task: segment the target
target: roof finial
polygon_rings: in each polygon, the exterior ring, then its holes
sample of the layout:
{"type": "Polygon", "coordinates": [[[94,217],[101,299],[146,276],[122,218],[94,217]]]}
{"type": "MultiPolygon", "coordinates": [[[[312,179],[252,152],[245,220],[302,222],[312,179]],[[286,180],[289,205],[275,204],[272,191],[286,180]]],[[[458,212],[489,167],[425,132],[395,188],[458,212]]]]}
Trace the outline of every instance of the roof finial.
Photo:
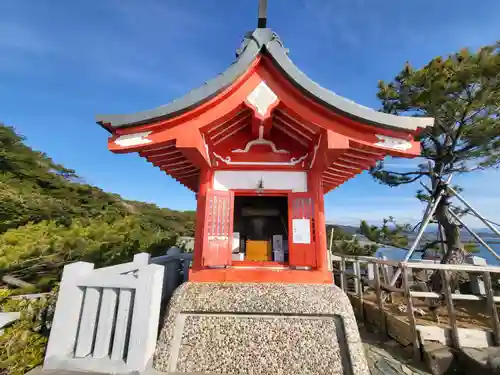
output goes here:
{"type": "Polygon", "coordinates": [[[266,0],[259,0],[258,13],[258,23],[257,28],[266,28],[267,22],[267,5],[268,1],[266,0]]]}

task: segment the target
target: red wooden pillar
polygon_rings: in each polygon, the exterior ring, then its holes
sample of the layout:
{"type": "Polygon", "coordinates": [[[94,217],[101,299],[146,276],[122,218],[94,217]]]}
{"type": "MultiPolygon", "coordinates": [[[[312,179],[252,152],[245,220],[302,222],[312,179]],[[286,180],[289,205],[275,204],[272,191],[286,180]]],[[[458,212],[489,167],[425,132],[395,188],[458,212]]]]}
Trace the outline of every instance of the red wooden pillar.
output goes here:
{"type": "Polygon", "coordinates": [[[212,188],[213,171],[207,167],[200,170],[199,186],[197,196],[197,204],[196,221],[193,266],[193,270],[200,270],[202,267],[202,254],[204,238],[205,220],[206,200],[207,192],[212,188]]]}
{"type": "Polygon", "coordinates": [[[324,197],[323,190],[321,185],[321,181],[319,179],[318,184],[318,200],[317,198],[318,206],[318,217],[317,221],[318,225],[318,239],[317,243],[318,249],[317,253],[318,255],[318,268],[320,271],[329,272],[327,250],[327,245],[326,224],[324,204],[324,197]]]}
{"type": "Polygon", "coordinates": [[[315,248],[316,256],[316,266],[319,271],[328,272],[326,246],[327,246],[326,233],[326,225],[324,211],[324,197],[322,189],[320,172],[316,169],[311,169],[308,174],[308,190],[314,198],[314,220],[316,239],[315,243],[316,249],[315,248]]]}

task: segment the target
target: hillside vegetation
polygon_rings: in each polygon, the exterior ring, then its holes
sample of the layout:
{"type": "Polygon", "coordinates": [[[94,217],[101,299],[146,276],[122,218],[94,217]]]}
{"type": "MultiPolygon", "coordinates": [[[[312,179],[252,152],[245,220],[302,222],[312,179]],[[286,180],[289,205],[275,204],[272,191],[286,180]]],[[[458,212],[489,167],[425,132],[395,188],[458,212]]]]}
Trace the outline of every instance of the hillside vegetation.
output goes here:
{"type": "Polygon", "coordinates": [[[125,200],[115,194],[107,193],[98,188],[81,182],[74,171],[56,163],[43,153],[33,150],[24,144],[22,137],[9,127],[0,125],[0,279],[12,277],[34,284],[38,290],[48,290],[59,277],[64,264],[79,260],[93,262],[98,267],[130,260],[135,253],[146,251],[155,254],[162,252],[175,243],[179,235],[193,235],[195,217],[194,212],[177,212],[151,204],[125,200]]]}

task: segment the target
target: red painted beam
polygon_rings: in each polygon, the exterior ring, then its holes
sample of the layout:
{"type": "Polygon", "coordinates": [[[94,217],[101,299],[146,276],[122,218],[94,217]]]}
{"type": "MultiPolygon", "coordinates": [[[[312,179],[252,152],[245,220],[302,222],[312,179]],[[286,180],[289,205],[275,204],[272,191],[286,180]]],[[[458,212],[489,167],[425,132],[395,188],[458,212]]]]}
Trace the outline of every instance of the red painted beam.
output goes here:
{"type": "Polygon", "coordinates": [[[280,131],[304,146],[309,147],[311,143],[312,142],[309,142],[305,139],[299,134],[293,130],[284,126],[279,120],[275,119],[274,122],[274,127],[280,131]]]}
{"type": "Polygon", "coordinates": [[[214,136],[225,129],[233,123],[238,122],[245,120],[249,120],[251,116],[251,112],[247,107],[243,107],[233,115],[233,116],[222,122],[212,126],[207,129],[203,129],[204,134],[208,139],[214,136]]]}
{"type": "Polygon", "coordinates": [[[274,116],[274,122],[280,124],[285,127],[285,128],[294,132],[301,136],[302,138],[306,138],[307,140],[312,141],[318,133],[312,131],[306,127],[305,128],[302,124],[287,117],[281,116],[278,114],[274,116]]]}
{"type": "Polygon", "coordinates": [[[364,170],[363,169],[344,163],[335,162],[331,164],[333,168],[343,171],[355,173],[356,172],[360,173],[364,170]]]}
{"type": "Polygon", "coordinates": [[[331,189],[339,186],[343,183],[335,183],[324,181],[323,182],[323,186],[329,189],[331,189]]]}
{"type": "Polygon", "coordinates": [[[365,144],[354,141],[350,141],[351,150],[355,152],[364,154],[373,155],[381,158],[387,155],[389,153],[386,153],[379,149],[365,144]]]}
{"type": "Polygon", "coordinates": [[[159,153],[164,152],[170,151],[171,149],[175,149],[175,141],[172,140],[160,146],[158,145],[153,146],[146,150],[138,152],[140,156],[145,157],[153,156],[159,153]]]}
{"type": "Polygon", "coordinates": [[[248,128],[250,126],[246,123],[238,123],[236,126],[232,127],[226,131],[222,133],[221,134],[220,136],[212,138],[209,140],[213,146],[215,146],[234,136],[235,134],[240,132],[248,128]]]}
{"type": "Polygon", "coordinates": [[[175,171],[169,174],[178,179],[180,179],[190,177],[199,174],[199,169],[198,169],[194,167],[193,168],[188,170],[182,171],[175,171]]]}
{"type": "Polygon", "coordinates": [[[156,165],[156,164],[160,165],[163,163],[169,163],[182,161],[187,159],[181,153],[170,156],[168,156],[156,158],[146,158],[148,162],[150,162],[156,165]]]}
{"type": "Polygon", "coordinates": [[[376,161],[380,158],[376,155],[366,154],[361,153],[357,153],[356,150],[352,149],[344,153],[342,156],[350,159],[364,161],[376,161]]]}
{"type": "Polygon", "coordinates": [[[327,190],[328,191],[329,191],[341,185],[341,183],[332,183],[324,182],[323,184],[323,188],[327,190]]]}
{"type": "Polygon", "coordinates": [[[195,168],[196,167],[189,163],[182,163],[184,164],[169,166],[161,166],[160,168],[165,171],[167,171],[170,173],[181,173],[185,171],[191,170],[195,168]]]}
{"type": "Polygon", "coordinates": [[[278,118],[283,119],[292,125],[294,125],[304,129],[311,135],[313,136],[322,130],[320,127],[307,121],[301,117],[282,106],[276,109],[275,113],[275,117],[280,117],[278,118]]]}
{"type": "Polygon", "coordinates": [[[172,151],[154,154],[150,156],[145,156],[146,159],[150,162],[158,161],[167,160],[170,158],[179,157],[177,156],[182,156],[182,154],[179,150],[175,149],[172,150],[172,151]]]}
{"type": "Polygon", "coordinates": [[[361,161],[357,159],[351,159],[347,157],[341,157],[336,160],[340,163],[344,163],[348,165],[361,168],[366,170],[371,168],[371,167],[375,166],[376,162],[376,160],[369,160],[361,161]]]}
{"type": "Polygon", "coordinates": [[[355,174],[354,173],[350,171],[347,171],[336,169],[333,167],[329,167],[323,172],[325,173],[334,175],[338,175],[348,177],[350,178],[351,177],[355,174]]]}
{"type": "Polygon", "coordinates": [[[327,179],[331,181],[342,182],[347,180],[351,177],[339,176],[334,176],[326,174],[323,173],[321,176],[322,178],[327,179]]]}
{"type": "Polygon", "coordinates": [[[205,143],[199,130],[194,128],[186,127],[185,131],[180,133],[177,139],[176,144],[177,147],[181,152],[191,163],[199,168],[204,168],[210,166],[210,160],[207,151],[205,143]]]}
{"type": "Polygon", "coordinates": [[[323,179],[322,178],[322,182],[328,186],[334,186],[336,187],[341,185],[346,181],[331,181],[323,179]]]}
{"type": "Polygon", "coordinates": [[[324,183],[330,186],[339,186],[345,182],[346,181],[331,181],[323,179],[322,178],[323,183],[324,183]]]}
{"type": "Polygon", "coordinates": [[[229,121],[227,121],[223,127],[211,132],[205,133],[205,138],[215,144],[219,143],[223,140],[227,138],[228,135],[233,134],[242,129],[246,127],[250,122],[251,115],[249,113],[245,113],[245,116],[240,116],[229,121]]]}

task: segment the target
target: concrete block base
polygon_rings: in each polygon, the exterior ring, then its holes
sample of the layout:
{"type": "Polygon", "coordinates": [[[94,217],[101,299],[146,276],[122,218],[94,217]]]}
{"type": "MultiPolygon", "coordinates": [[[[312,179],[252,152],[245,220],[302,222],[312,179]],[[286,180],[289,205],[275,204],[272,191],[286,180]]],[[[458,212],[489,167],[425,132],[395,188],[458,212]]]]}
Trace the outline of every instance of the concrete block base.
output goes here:
{"type": "Polygon", "coordinates": [[[500,375],[500,347],[490,347],[488,348],[483,348],[479,349],[473,348],[463,348],[459,353],[459,360],[465,374],[500,375]]]}
{"type": "Polygon", "coordinates": [[[345,294],[335,285],[299,284],[215,283],[191,283],[184,283],[174,294],[158,341],[154,361],[154,369],[169,373],[187,373],[191,372],[203,374],[213,373],[242,374],[309,374],[313,375],[334,374],[370,375],[352,308],[345,294]]]}
{"type": "Polygon", "coordinates": [[[423,351],[423,358],[426,365],[431,371],[432,375],[459,375],[463,373],[457,361],[456,351],[451,348],[439,343],[430,342],[428,343],[424,343],[422,347],[423,351]]]}

